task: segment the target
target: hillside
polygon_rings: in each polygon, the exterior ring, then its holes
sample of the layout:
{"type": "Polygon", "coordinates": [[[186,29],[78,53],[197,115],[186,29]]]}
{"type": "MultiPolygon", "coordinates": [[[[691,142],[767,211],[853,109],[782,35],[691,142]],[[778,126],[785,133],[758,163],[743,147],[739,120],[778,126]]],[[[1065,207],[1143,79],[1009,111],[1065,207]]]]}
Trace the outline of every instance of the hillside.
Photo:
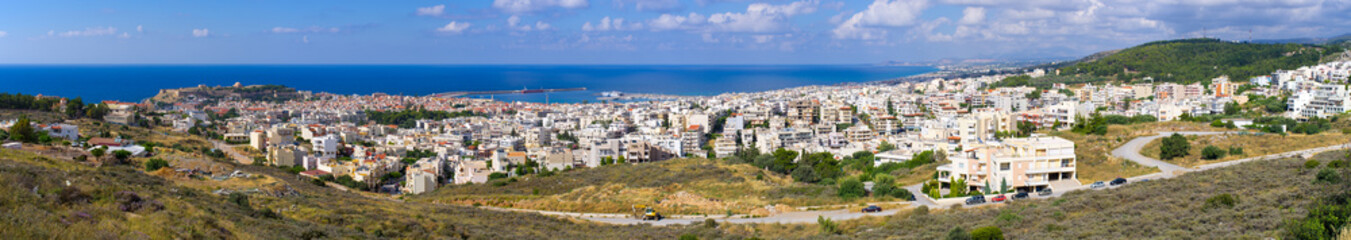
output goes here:
{"type": "Polygon", "coordinates": [[[1079,74],[1103,77],[1114,77],[1118,80],[1128,80],[1152,77],[1159,82],[1173,82],[1186,83],[1206,81],[1225,74],[1233,79],[1247,79],[1248,77],[1268,74],[1279,69],[1293,69],[1302,66],[1317,64],[1322,57],[1329,54],[1342,52],[1338,46],[1319,46],[1292,44],[1265,44],[1228,42],[1215,39],[1186,39],[1154,42],[1122,50],[1094,61],[1087,61],[1061,68],[1062,74],[1079,74]]]}
{"type": "Polygon", "coordinates": [[[698,214],[723,215],[727,213],[761,215],[769,214],[763,207],[772,204],[799,206],[853,203],[836,197],[834,186],[794,182],[790,177],[759,169],[746,164],[731,164],[705,159],[676,159],[661,162],[640,164],[619,164],[587,169],[576,169],[551,176],[531,175],[523,178],[495,180],[485,184],[446,186],[431,193],[410,197],[409,201],[445,203],[462,205],[479,204],[504,207],[581,212],[614,213],[628,213],[633,204],[657,205],[662,211],[674,214],[698,214]]]}
{"type": "MultiPolygon", "coordinates": [[[[1346,152],[1331,152],[1318,155],[1319,167],[1309,169],[1301,159],[1285,159],[1253,162],[1207,171],[1192,173],[1173,179],[1133,183],[1113,190],[1072,192],[1060,198],[1017,201],[999,208],[982,208],[936,211],[903,211],[883,221],[847,229],[844,234],[833,237],[856,239],[942,239],[956,227],[965,231],[988,226],[1000,227],[1006,239],[1186,239],[1198,237],[1212,239],[1306,239],[1317,224],[1309,216],[1327,216],[1344,222],[1346,214],[1351,213],[1351,185],[1348,180],[1323,181],[1319,175],[1326,171],[1345,179],[1351,176],[1351,168],[1330,168],[1329,162],[1342,159],[1346,152]],[[1311,214],[1309,209],[1320,209],[1311,214]]],[[[1345,222],[1324,227],[1331,233],[1344,228],[1345,222]]]]}
{"type": "Polygon", "coordinates": [[[706,239],[725,235],[703,227],[662,227],[601,225],[533,214],[501,212],[465,207],[378,200],[311,184],[275,168],[252,166],[237,166],[239,170],[273,177],[295,193],[278,195],[262,193],[219,195],[201,189],[203,185],[219,184],[208,178],[157,177],[126,165],[94,167],[68,159],[43,156],[24,151],[0,149],[0,186],[0,223],[0,239],[280,239],[349,238],[366,239],[391,238],[422,239],[448,238],[487,239],[599,239],[632,238],[673,239],[683,234],[694,234],[706,239]]]}

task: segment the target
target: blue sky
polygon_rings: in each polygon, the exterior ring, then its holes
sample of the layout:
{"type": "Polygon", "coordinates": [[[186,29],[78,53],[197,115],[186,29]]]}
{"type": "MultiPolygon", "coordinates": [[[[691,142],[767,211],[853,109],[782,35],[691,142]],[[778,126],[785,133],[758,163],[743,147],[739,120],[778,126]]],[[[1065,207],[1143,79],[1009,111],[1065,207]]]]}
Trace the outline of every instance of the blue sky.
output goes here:
{"type": "Polygon", "coordinates": [[[0,64],[143,64],[271,64],[332,64],[850,64],[961,58],[1071,58],[1156,40],[1208,36],[1231,40],[1266,39],[1333,36],[1351,32],[1351,0],[1248,1],[1244,0],[867,0],[857,1],[805,0],[458,0],[454,1],[242,0],[88,1],[46,0],[38,1],[9,1],[0,8],[0,64]]]}

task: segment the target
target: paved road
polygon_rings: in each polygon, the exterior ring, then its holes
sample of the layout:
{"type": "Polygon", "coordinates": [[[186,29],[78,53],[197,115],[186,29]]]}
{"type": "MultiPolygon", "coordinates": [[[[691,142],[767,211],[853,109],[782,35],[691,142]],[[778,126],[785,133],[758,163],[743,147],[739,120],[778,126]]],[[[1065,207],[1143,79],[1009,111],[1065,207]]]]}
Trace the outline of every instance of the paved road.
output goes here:
{"type": "MultiPolygon", "coordinates": [[[[783,223],[787,224],[800,223],[814,223],[818,221],[818,217],[822,217],[836,221],[848,220],[871,216],[887,216],[895,214],[901,209],[894,208],[874,213],[864,213],[847,210],[826,210],[791,212],[778,214],[766,217],[750,218],[726,218],[711,216],[706,219],[713,219],[719,222],[726,223],[783,223]]],[[[580,218],[598,222],[614,224],[650,224],[658,226],[681,224],[702,223],[706,218],[701,217],[679,218],[669,218],[658,221],[646,221],[624,216],[602,216],[603,214],[598,214],[587,216],[581,216],[580,218]]],[[[546,215],[563,215],[576,217],[576,213],[539,212],[546,215]]]]}
{"type": "Polygon", "coordinates": [[[1183,135],[1212,135],[1226,133],[1224,132],[1160,132],[1160,134],[1153,136],[1139,137],[1132,140],[1112,151],[1112,155],[1118,157],[1122,158],[1147,166],[1159,168],[1162,173],[1166,176],[1171,176],[1178,171],[1188,171],[1187,168],[1159,160],[1144,156],[1139,152],[1146,144],[1156,139],[1177,133],[1183,135]]]}

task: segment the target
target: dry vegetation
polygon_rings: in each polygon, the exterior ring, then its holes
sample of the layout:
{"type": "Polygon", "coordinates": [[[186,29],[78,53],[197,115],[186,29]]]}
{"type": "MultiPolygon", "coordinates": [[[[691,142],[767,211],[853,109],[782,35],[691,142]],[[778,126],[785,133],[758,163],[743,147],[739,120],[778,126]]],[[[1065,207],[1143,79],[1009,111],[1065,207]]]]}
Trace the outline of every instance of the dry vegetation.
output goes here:
{"type": "MultiPolygon", "coordinates": [[[[1018,201],[996,208],[946,210],[923,214],[905,210],[880,223],[861,224],[832,237],[862,239],[942,239],[955,227],[969,230],[986,226],[999,226],[1008,239],[1187,239],[1199,237],[1217,239],[1246,239],[1289,238],[1283,224],[1304,217],[1307,208],[1317,199],[1348,190],[1345,185],[1314,184],[1315,171],[1304,168],[1302,159],[1283,159],[1247,163],[1236,166],[1189,174],[1173,179],[1136,183],[1108,191],[1080,191],[1067,194],[1061,198],[1018,201]],[[1234,206],[1207,205],[1207,200],[1222,194],[1239,196],[1234,206]]],[[[1343,152],[1334,152],[1318,156],[1323,162],[1342,158],[1343,152]]],[[[1341,175],[1351,177],[1351,171],[1342,171],[1341,175]]],[[[808,238],[820,238],[824,235],[816,235],[808,238]]]]}
{"type": "Polygon", "coordinates": [[[1137,137],[1157,135],[1160,131],[1223,131],[1223,129],[1213,128],[1207,125],[1198,123],[1169,121],[1171,122],[1156,122],[1127,125],[1110,125],[1106,135],[1094,135],[1063,131],[1052,132],[1051,135],[1064,138],[1076,144],[1078,179],[1082,182],[1107,181],[1118,177],[1137,176],[1157,172],[1156,168],[1146,167],[1127,160],[1111,156],[1111,151],[1137,137]]]}
{"type": "Polygon", "coordinates": [[[799,183],[787,176],[761,170],[746,164],[730,164],[704,159],[675,159],[656,163],[610,165],[592,169],[578,169],[547,177],[529,176],[513,181],[509,179],[495,180],[486,184],[447,186],[430,193],[412,197],[411,201],[432,202],[465,205],[475,204],[530,209],[596,213],[629,213],[635,204],[654,205],[667,214],[704,214],[712,216],[725,216],[729,212],[736,214],[767,215],[766,205],[776,205],[776,209],[803,206],[850,204],[867,201],[890,200],[866,198],[846,202],[837,197],[833,186],[799,183]]]}
{"type": "MultiPolygon", "coordinates": [[[[1194,136],[1186,136],[1191,145],[1187,157],[1170,159],[1165,161],[1185,167],[1193,167],[1201,165],[1267,155],[1292,151],[1336,145],[1351,142],[1351,135],[1329,132],[1312,135],[1294,134],[1289,135],[1269,134],[1258,135],[1254,134],[1233,134],[1194,136]],[[1207,146],[1215,146],[1225,150],[1234,147],[1242,148],[1243,155],[1225,155],[1225,157],[1213,160],[1202,160],[1202,149],[1207,146]]],[[[1148,157],[1159,159],[1161,138],[1147,143],[1141,150],[1141,154],[1148,157]]]]}
{"type": "MultiPolygon", "coordinates": [[[[54,159],[22,151],[0,149],[0,182],[0,209],[6,213],[0,216],[0,239],[103,238],[196,239],[259,239],[333,237],[426,239],[431,238],[516,239],[565,238],[575,239],[614,238],[652,238],[671,239],[683,234],[694,234],[704,238],[741,238],[698,226],[655,227],[641,226],[610,226],[580,222],[534,214],[499,212],[465,207],[377,200],[313,185],[301,179],[282,177],[273,179],[296,190],[298,195],[279,197],[262,194],[248,194],[242,204],[231,197],[215,195],[191,185],[211,183],[215,181],[156,177],[129,166],[106,165],[97,168],[63,159],[54,159]],[[201,183],[185,183],[185,181],[205,181],[201,183]]],[[[238,166],[245,171],[273,176],[285,176],[281,169],[253,166],[238,166]]]]}

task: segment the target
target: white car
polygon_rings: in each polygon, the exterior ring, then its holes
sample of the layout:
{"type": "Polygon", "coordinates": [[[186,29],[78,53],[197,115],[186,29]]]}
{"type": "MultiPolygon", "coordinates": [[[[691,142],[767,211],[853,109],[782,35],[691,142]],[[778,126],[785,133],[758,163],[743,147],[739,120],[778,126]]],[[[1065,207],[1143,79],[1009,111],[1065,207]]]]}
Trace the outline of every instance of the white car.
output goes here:
{"type": "Polygon", "coordinates": [[[1099,182],[1095,182],[1090,185],[1090,188],[1095,189],[1107,187],[1106,186],[1103,181],[1097,181],[1099,182]]]}

